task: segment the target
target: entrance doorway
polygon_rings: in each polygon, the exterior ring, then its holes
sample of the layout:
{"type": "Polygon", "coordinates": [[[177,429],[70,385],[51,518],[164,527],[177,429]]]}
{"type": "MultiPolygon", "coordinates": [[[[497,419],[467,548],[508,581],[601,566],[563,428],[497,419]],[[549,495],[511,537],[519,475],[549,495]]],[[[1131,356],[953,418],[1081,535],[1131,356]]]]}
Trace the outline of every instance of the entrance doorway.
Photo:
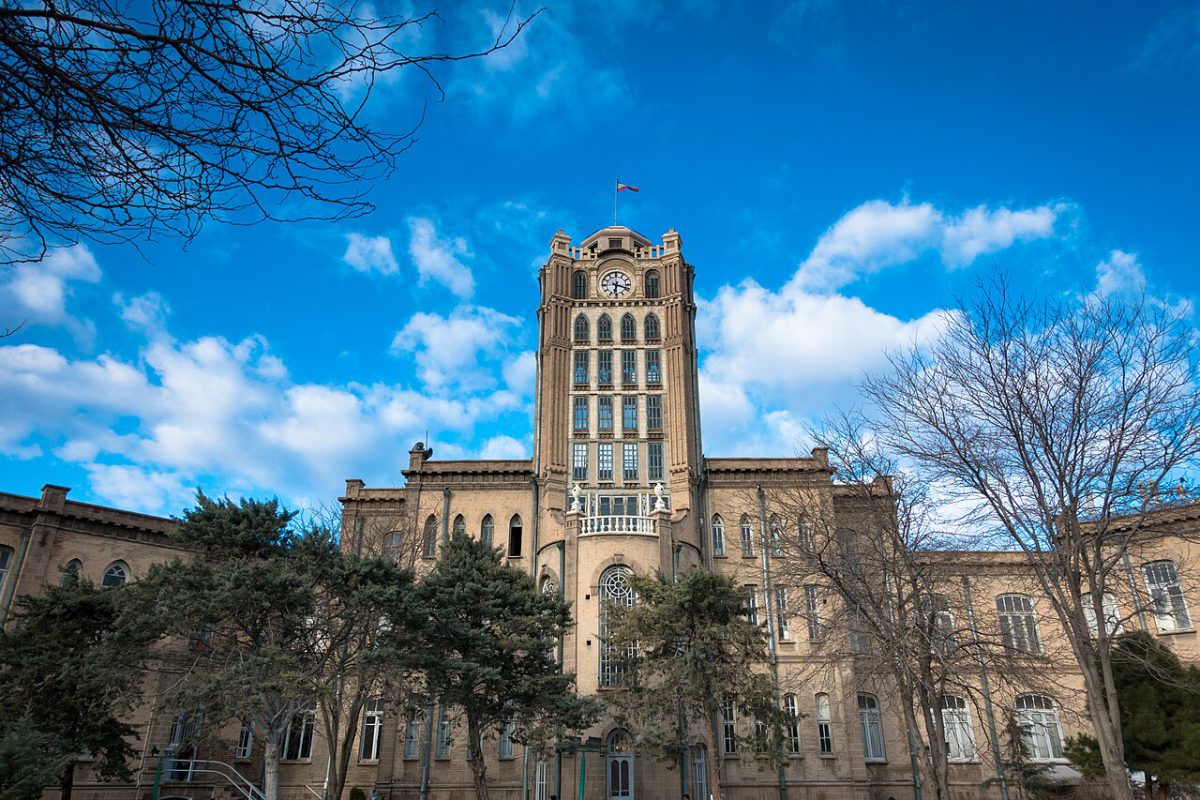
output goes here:
{"type": "Polygon", "coordinates": [[[606,755],[607,800],[634,800],[634,794],[632,738],[628,732],[622,729],[615,729],[608,735],[606,755]]]}

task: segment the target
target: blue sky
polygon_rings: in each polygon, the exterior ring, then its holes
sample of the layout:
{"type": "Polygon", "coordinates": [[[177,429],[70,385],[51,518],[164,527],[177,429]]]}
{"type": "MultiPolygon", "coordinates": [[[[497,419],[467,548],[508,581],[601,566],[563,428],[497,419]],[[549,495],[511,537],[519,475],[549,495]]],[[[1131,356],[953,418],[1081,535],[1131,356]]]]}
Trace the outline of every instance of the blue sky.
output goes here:
{"type": "MultiPolygon", "coordinates": [[[[16,336],[0,341],[0,490],[33,495],[47,482],[71,486],[73,498],[157,513],[179,513],[195,490],[279,496],[293,505],[333,499],[348,476],[398,486],[411,443],[429,436],[438,457],[527,456],[530,448],[538,266],[557,228],[578,239],[611,221],[614,178],[641,187],[638,195],[623,195],[622,221],[654,239],[673,226],[697,272],[705,441],[708,455],[789,455],[801,448],[804,426],[836,404],[854,403],[854,383],[891,348],[937,335],[938,312],[995,267],[1011,271],[1023,288],[1040,294],[1140,290],[1191,303],[1200,232],[1200,5],[1195,2],[1087,3],[857,2],[547,2],[545,12],[513,47],[485,60],[443,70],[444,103],[418,75],[395,75],[374,94],[369,112],[380,125],[407,129],[430,98],[426,122],[393,178],[373,188],[374,214],[336,224],[209,225],[190,246],[168,238],[135,248],[89,244],[53,251],[44,262],[0,274],[0,325],[27,322],[16,336]]],[[[446,25],[422,32],[422,46],[465,46],[489,38],[507,4],[471,1],[443,10],[446,25]]]]}

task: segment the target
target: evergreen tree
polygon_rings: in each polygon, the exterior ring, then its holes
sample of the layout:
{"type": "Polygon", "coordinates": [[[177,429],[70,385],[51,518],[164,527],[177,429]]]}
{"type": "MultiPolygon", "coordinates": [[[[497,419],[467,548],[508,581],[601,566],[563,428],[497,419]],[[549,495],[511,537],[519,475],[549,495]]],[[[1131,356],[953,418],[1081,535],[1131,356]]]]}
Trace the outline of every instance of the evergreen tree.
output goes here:
{"type": "Polygon", "coordinates": [[[569,604],[539,591],[527,573],[502,565],[499,553],[487,544],[457,535],[449,541],[437,566],[419,583],[418,594],[429,615],[420,650],[427,691],[444,709],[459,708],[467,726],[467,754],[478,800],[489,800],[482,741],[510,726],[513,738],[534,747],[576,733],[593,722],[598,708],[595,700],[574,694],[574,675],[561,672],[554,655],[557,639],[571,622],[569,604]]]}
{"type": "Polygon", "coordinates": [[[0,634],[0,682],[5,697],[0,704],[0,728],[6,732],[0,750],[0,789],[6,798],[41,794],[31,789],[57,771],[63,800],[71,796],[76,761],[81,754],[89,754],[91,767],[101,778],[131,780],[128,761],[138,755],[131,743],[137,739],[136,730],[122,719],[141,695],[143,670],[157,631],[126,610],[129,587],[98,589],[69,575],[63,586],[49,586],[41,597],[23,597],[14,625],[0,634]]]}
{"type": "Polygon", "coordinates": [[[763,630],[747,619],[746,595],[732,578],[704,570],[693,570],[672,581],[661,574],[656,577],[634,576],[631,581],[638,600],[632,607],[610,606],[609,636],[602,645],[623,654],[624,680],[609,702],[618,717],[639,731],[639,742],[653,746],[661,756],[686,759],[691,746],[691,730],[700,730],[699,741],[707,746],[707,784],[714,800],[721,799],[721,785],[717,757],[724,752],[722,737],[714,730],[723,704],[729,703],[756,720],[754,736],[743,740],[771,761],[779,750],[762,731],[772,732],[777,745],[782,719],[769,678],[760,670],[767,657],[763,630]]]}

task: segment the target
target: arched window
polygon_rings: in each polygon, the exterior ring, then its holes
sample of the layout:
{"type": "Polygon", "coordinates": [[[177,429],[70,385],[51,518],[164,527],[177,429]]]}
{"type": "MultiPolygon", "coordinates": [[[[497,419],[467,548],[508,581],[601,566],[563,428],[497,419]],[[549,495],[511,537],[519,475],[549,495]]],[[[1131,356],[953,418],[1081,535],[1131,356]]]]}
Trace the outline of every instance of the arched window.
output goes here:
{"type": "Polygon", "coordinates": [[[831,730],[831,707],[828,693],[816,693],[815,699],[818,746],[820,754],[829,754],[833,753],[831,730]]]}
{"type": "Polygon", "coordinates": [[[659,274],[657,270],[648,270],[645,275],[645,296],[650,299],[655,299],[660,297],[660,287],[659,274]]]}
{"type": "Polygon", "coordinates": [[[658,318],[655,314],[651,313],[644,319],[644,339],[648,342],[656,342],[660,340],[661,335],[659,322],[658,318]]]}
{"type": "Polygon", "coordinates": [[[1018,594],[1005,594],[997,597],[996,602],[999,618],[1000,630],[1005,647],[1016,652],[1035,655],[1040,654],[1040,644],[1032,601],[1029,596],[1018,594]]]}
{"type": "Polygon", "coordinates": [[[723,520],[719,514],[714,514],[712,518],[712,550],[714,556],[722,556],[726,555],[725,546],[724,525],[723,520]]]}
{"type": "Polygon", "coordinates": [[[608,800],[620,800],[633,797],[633,767],[632,738],[628,732],[621,729],[614,729],[607,738],[606,747],[606,779],[608,800]]]}
{"type": "Polygon", "coordinates": [[[573,299],[585,299],[587,296],[588,282],[588,277],[586,272],[582,270],[578,270],[573,273],[572,280],[572,295],[573,299]]]}
{"type": "Polygon", "coordinates": [[[881,714],[877,698],[872,694],[859,693],[857,699],[863,740],[864,756],[867,761],[886,761],[881,714]]]}
{"type": "Polygon", "coordinates": [[[1159,631],[1164,632],[1191,628],[1190,616],[1174,562],[1169,560],[1162,560],[1145,564],[1142,568],[1144,580],[1151,599],[1151,606],[1159,631]]]}
{"type": "Polygon", "coordinates": [[[1062,733],[1056,705],[1053,699],[1047,695],[1029,693],[1016,697],[1017,720],[1025,746],[1031,761],[1045,761],[1063,759],[1062,733]]]}
{"type": "Polygon", "coordinates": [[[462,514],[458,514],[454,520],[452,529],[454,537],[466,536],[466,531],[465,520],[462,514]]]}
{"type": "Polygon", "coordinates": [[[621,605],[632,608],[637,599],[630,583],[632,572],[628,567],[618,565],[608,568],[600,577],[598,594],[600,615],[599,636],[601,642],[600,651],[599,680],[601,686],[616,686],[621,682],[622,668],[618,661],[616,648],[607,641],[607,625],[608,609],[610,605],[621,605]]]}
{"type": "Polygon", "coordinates": [[[508,547],[508,558],[520,558],[522,555],[522,548],[523,530],[522,521],[519,515],[514,514],[510,520],[508,547]]]}
{"type": "Polygon", "coordinates": [[[701,744],[693,746],[692,797],[703,799],[710,797],[707,788],[706,755],[706,746],[701,744]]]}
{"type": "Polygon", "coordinates": [[[943,695],[941,699],[941,710],[948,757],[951,761],[969,761],[978,758],[969,709],[965,698],[955,695],[943,695]]]}
{"type": "MultiPolygon", "coordinates": [[[[63,568],[59,585],[66,586],[72,582],[78,581],[82,571],[82,562],[78,559],[71,559],[63,568]]],[[[0,586],[3,586],[3,566],[0,564],[0,586]]],[[[2,552],[0,552],[0,562],[4,561],[4,557],[2,552]]]]}
{"type": "Polygon", "coordinates": [[[575,318],[573,332],[573,338],[575,343],[587,343],[589,340],[589,325],[587,317],[581,313],[575,318]]]}
{"type": "Polygon", "coordinates": [[[404,541],[404,531],[390,531],[385,535],[383,541],[384,551],[388,553],[394,553],[400,549],[404,541]]]}
{"type": "Polygon", "coordinates": [[[784,731],[787,753],[791,755],[800,755],[799,714],[795,694],[786,694],[783,699],[783,709],[785,716],[784,731]]]}
{"type": "Polygon", "coordinates": [[[782,556],[782,528],[778,516],[772,515],[770,522],[770,554],[773,556],[782,556]]]}
{"type": "Polygon", "coordinates": [[[434,558],[436,554],[437,538],[437,521],[434,515],[430,515],[424,524],[422,545],[422,554],[424,558],[434,558]]]}
{"type": "Polygon", "coordinates": [[[754,552],[753,545],[753,533],[751,520],[749,516],[745,514],[741,516],[739,525],[740,531],[741,554],[744,556],[753,556],[754,552]]]}
{"type": "Polygon", "coordinates": [[[636,324],[632,315],[627,313],[621,319],[620,327],[621,339],[622,343],[632,343],[636,342],[636,324]]]}
{"type": "Polygon", "coordinates": [[[612,342],[612,321],[608,314],[602,314],[599,318],[597,324],[597,336],[600,343],[612,342]]]}
{"type": "Polygon", "coordinates": [[[101,586],[105,588],[113,588],[121,586],[128,580],[129,574],[128,567],[122,562],[113,562],[105,571],[102,577],[101,586]]]}
{"type": "Polygon", "coordinates": [[[487,514],[483,519],[481,526],[481,531],[480,538],[483,543],[490,547],[494,546],[494,522],[491,515],[487,514]]]}

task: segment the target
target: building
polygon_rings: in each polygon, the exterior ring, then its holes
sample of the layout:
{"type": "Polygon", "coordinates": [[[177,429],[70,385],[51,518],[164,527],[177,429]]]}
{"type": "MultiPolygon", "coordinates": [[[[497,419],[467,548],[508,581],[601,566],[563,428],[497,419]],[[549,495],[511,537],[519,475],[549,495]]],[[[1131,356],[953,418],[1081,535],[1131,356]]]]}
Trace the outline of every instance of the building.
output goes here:
{"type": "MultiPolygon", "coordinates": [[[[693,267],[683,257],[681,237],[672,229],[656,243],[623,226],[593,232],[577,246],[560,230],[539,273],[537,376],[532,459],[440,461],[423,442],[412,447],[402,487],[372,487],[348,479],[342,502],[344,547],[394,557],[421,570],[432,566],[448,536],[457,531],[493,543],[511,564],[572,603],[576,623],[563,642],[563,668],[576,674],[578,691],[604,694],[619,677],[603,644],[606,603],[632,601],[629,574],[711,569],[735,576],[751,597],[751,613],[767,627],[778,665],[778,688],[784,708],[795,713],[782,770],[770,769],[732,736],[722,736],[721,754],[694,747],[684,765],[666,765],[634,747],[635,734],[603,721],[588,733],[593,749],[539,757],[495,732],[488,774],[494,795],[505,800],[547,800],[550,796],[613,800],[707,795],[702,766],[707,759],[722,758],[725,789],[734,800],[778,798],[783,784],[790,798],[808,800],[903,800],[914,797],[913,776],[895,688],[866,652],[852,613],[830,602],[828,591],[789,568],[789,550],[822,524],[853,548],[853,531],[871,517],[862,496],[837,483],[824,451],[800,458],[719,458],[704,453],[700,421],[693,267]]],[[[1002,722],[1010,716],[1024,725],[1035,759],[1060,766],[1064,736],[1084,726],[1079,687],[1047,604],[1017,554],[970,551],[952,555],[953,588],[945,596],[948,632],[992,641],[1028,656],[1025,667],[1042,678],[1022,688],[1019,670],[992,678],[970,665],[963,690],[942,700],[952,778],[961,799],[992,797],[1002,722]]],[[[0,590],[5,600],[51,580],[76,561],[96,581],[106,581],[112,564],[134,578],[145,564],[174,554],[163,536],[172,522],[65,501],[66,490],[48,486],[41,500],[0,495],[0,590]]],[[[473,793],[453,709],[434,709],[431,716],[373,703],[363,719],[348,786],[376,789],[383,798],[461,800],[473,793]]],[[[1196,530],[1200,504],[1163,512],[1152,547],[1127,566],[1128,590],[1103,599],[1113,618],[1158,634],[1188,660],[1200,662],[1191,608],[1198,589],[1181,567],[1198,555],[1178,530],[1196,530]]],[[[310,730],[306,745],[289,749],[280,780],[288,800],[318,796],[327,755],[310,730]]],[[[216,784],[186,768],[166,775],[164,796],[210,797],[216,784]]],[[[88,800],[146,796],[154,764],[146,760],[135,788],[76,783],[88,800]]],[[[183,717],[146,709],[146,743],[171,743],[183,717]]],[[[255,758],[230,730],[228,754],[236,768],[252,776],[255,758]]],[[[720,721],[722,734],[754,726],[730,709],[720,721]]],[[[883,480],[870,490],[887,496],[883,480]]]]}

